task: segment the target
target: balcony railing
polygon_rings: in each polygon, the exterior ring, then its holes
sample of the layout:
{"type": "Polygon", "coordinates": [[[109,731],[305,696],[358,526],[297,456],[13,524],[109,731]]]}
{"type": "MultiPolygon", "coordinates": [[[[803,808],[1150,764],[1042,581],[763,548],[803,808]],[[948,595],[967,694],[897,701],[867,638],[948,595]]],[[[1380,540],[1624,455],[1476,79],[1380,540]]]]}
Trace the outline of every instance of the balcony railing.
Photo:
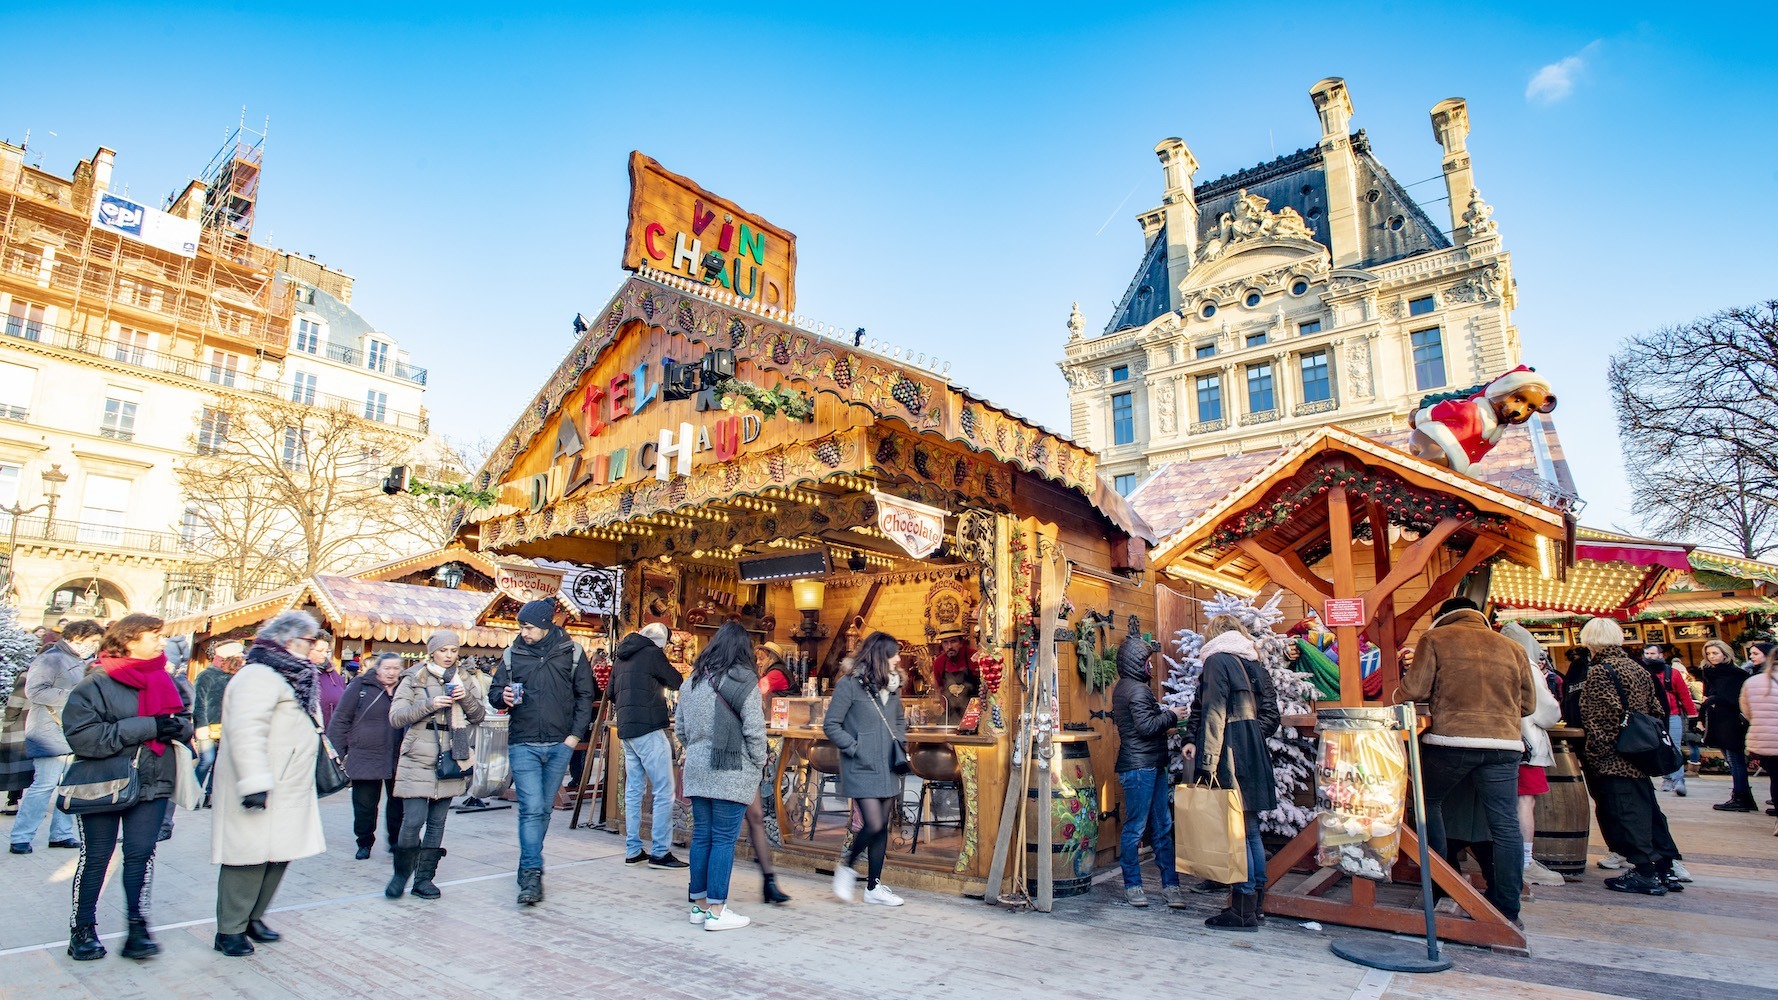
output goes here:
{"type": "Polygon", "coordinates": [[[1191,424],[1190,434],[1200,434],[1211,433],[1223,430],[1228,426],[1225,418],[1214,418],[1216,419],[1198,421],[1191,424]]]}
{"type": "MultiPolygon", "coordinates": [[[[17,537],[22,541],[27,540],[161,554],[189,554],[197,551],[197,544],[174,532],[126,528],[67,520],[59,518],[52,522],[41,516],[19,517],[17,537]]],[[[12,517],[0,513],[0,536],[9,536],[12,529],[12,517]]]]}
{"type": "Polygon", "coordinates": [[[1333,411],[1337,409],[1338,403],[1336,399],[1330,397],[1323,399],[1299,404],[1293,409],[1294,416],[1304,416],[1333,411]]]}
{"type": "Polygon", "coordinates": [[[380,358],[376,364],[372,364],[367,353],[347,346],[329,342],[324,345],[324,357],[355,367],[386,374],[424,386],[427,381],[427,369],[396,362],[387,357],[380,358]]]}
{"type": "MultiPolygon", "coordinates": [[[[209,362],[148,350],[138,346],[48,325],[17,326],[7,323],[3,332],[11,337],[132,367],[174,375],[261,397],[290,400],[290,387],[282,383],[252,378],[236,370],[213,367],[209,362]]],[[[386,409],[383,419],[377,422],[403,429],[426,433],[429,423],[422,415],[386,409]]],[[[329,408],[343,407],[363,418],[365,399],[315,393],[312,405],[329,408]]],[[[6,417],[7,408],[0,405],[0,417],[6,417]]],[[[21,409],[15,419],[26,419],[21,409]]]]}
{"type": "Polygon", "coordinates": [[[1241,421],[1242,426],[1250,426],[1279,420],[1282,412],[1276,407],[1242,414],[1241,421]]]}

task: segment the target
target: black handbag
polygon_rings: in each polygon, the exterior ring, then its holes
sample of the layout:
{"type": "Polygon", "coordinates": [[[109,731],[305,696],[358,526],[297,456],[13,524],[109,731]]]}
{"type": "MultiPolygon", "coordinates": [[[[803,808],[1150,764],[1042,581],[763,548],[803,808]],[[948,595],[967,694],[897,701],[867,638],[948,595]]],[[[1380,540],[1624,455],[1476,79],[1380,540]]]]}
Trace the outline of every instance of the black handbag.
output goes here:
{"type": "Polygon", "coordinates": [[[867,693],[867,698],[883,722],[891,743],[890,752],[890,767],[892,772],[898,775],[908,775],[911,771],[911,764],[905,743],[897,737],[889,725],[877,699],[867,693]]]}
{"type": "Polygon", "coordinates": [[[1666,718],[1648,713],[1631,711],[1622,682],[1614,670],[1611,678],[1626,712],[1614,745],[1616,752],[1641,773],[1649,777],[1665,776],[1679,770],[1683,763],[1683,758],[1679,750],[1673,746],[1666,718]]]}
{"type": "Polygon", "coordinates": [[[346,773],[322,728],[316,723],[318,746],[315,767],[316,796],[321,799],[351,786],[351,779],[346,773]]]}
{"type": "Polygon", "coordinates": [[[97,759],[76,759],[68,768],[57,785],[56,808],[70,816],[119,811],[130,808],[138,801],[140,790],[137,756],[140,750],[139,746],[128,751],[97,759]]]}
{"type": "Polygon", "coordinates": [[[436,767],[437,778],[444,780],[471,777],[474,768],[466,768],[454,757],[449,749],[439,751],[436,767]]]}

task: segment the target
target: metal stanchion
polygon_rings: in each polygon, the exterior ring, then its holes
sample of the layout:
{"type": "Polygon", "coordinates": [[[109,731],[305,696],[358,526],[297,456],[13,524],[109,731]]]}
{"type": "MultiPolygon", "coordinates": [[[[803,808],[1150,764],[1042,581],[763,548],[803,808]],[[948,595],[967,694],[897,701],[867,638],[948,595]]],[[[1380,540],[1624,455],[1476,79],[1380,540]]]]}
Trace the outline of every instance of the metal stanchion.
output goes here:
{"type": "Polygon", "coordinates": [[[1419,851],[1420,876],[1425,927],[1424,956],[1418,944],[1391,937],[1368,937],[1337,940],[1331,944],[1332,953],[1357,964],[1392,972],[1430,973],[1451,969],[1452,961],[1443,955],[1437,941],[1430,854],[1426,831],[1426,816],[1416,720],[1415,706],[1410,703],[1392,707],[1392,727],[1407,733],[1410,790],[1412,794],[1419,851]]]}

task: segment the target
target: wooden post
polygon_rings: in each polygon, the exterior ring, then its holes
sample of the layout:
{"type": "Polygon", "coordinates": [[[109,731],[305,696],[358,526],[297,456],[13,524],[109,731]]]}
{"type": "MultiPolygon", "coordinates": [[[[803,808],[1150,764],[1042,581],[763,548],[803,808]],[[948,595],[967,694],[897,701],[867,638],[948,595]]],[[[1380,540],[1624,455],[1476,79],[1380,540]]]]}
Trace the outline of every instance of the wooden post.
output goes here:
{"type": "MultiPolygon", "coordinates": [[[[1333,597],[1340,598],[1359,597],[1354,576],[1350,506],[1345,487],[1335,485],[1328,491],[1328,521],[1333,597]]],[[[1341,686],[1339,704],[1343,707],[1362,707],[1363,699],[1358,629],[1354,627],[1338,627],[1335,631],[1338,648],[1341,686]]]]}
{"type": "MultiPolygon", "coordinates": [[[[1400,681],[1399,663],[1396,657],[1398,641],[1396,626],[1394,593],[1381,594],[1374,609],[1368,609],[1372,621],[1371,638],[1381,651],[1382,659],[1380,669],[1382,684],[1380,702],[1389,704],[1391,693],[1400,681]]],[[[1381,503],[1373,498],[1366,507],[1372,538],[1374,579],[1380,582],[1390,577],[1391,553],[1387,515],[1381,503]]]]}

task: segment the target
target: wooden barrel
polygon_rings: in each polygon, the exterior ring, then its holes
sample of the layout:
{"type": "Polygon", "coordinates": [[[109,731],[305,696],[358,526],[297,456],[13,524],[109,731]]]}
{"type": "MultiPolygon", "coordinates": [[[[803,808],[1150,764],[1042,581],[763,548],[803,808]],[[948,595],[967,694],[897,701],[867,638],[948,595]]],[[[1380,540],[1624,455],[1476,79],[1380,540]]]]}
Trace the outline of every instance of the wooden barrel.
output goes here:
{"type": "Polygon", "coordinates": [[[1038,823],[1047,823],[1051,832],[1051,856],[1049,860],[1053,877],[1053,895],[1058,898],[1085,894],[1090,892],[1098,841],[1098,810],[1097,791],[1088,742],[1067,742],[1055,745],[1056,751],[1051,760],[1051,796],[1048,804],[1038,803],[1036,788],[1028,789],[1026,818],[1028,881],[1034,886],[1036,867],[1039,863],[1034,834],[1038,823]]]}
{"type": "Polygon", "coordinates": [[[1554,764],[1546,769],[1549,792],[1535,799],[1533,857],[1551,870],[1567,875],[1579,875],[1586,870],[1590,827],[1590,801],[1584,783],[1579,760],[1579,744],[1584,732],[1578,728],[1560,727],[1550,730],[1554,764]]]}

